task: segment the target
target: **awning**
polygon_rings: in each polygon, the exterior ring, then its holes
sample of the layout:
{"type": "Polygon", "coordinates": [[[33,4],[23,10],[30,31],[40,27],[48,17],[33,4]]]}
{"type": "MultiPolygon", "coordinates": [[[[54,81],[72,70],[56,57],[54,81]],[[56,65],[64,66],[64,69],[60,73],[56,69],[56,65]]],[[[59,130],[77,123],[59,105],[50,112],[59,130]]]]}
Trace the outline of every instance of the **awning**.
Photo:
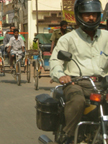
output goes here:
{"type": "Polygon", "coordinates": [[[39,39],[39,43],[42,44],[51,44],[50,38],[51,38],[52,33],[47,33],[49,34],[39,34],[34,38],[38,38],[39,39]]]}
{"type": "MultiPolygon", "coordinates": [[[[4,38],[4,36],[2,36],[1,35],[0,40],[3,40],[4,38]]],[[[20,36],[22,37],[23,41],[25,41],[25,39],[21,34],[20,36]]]]}
{"type": "Polygon", "coordinates": [[[4,36],[1,36],[0,39],[0,41],[4,39],[4,36]]]}

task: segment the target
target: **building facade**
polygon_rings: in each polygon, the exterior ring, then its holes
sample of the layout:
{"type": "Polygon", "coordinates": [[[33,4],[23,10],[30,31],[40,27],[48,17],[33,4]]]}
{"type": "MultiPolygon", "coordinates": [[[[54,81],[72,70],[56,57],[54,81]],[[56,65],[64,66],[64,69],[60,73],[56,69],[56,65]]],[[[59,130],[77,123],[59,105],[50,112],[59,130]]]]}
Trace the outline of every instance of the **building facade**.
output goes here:
{"type": "Polygon", "coordinates": [[[58,0],[52,1],[54,0],[50,0],[44,1],[46,0],[37,0],[38,3],[36,3],[36,0],[30,0],[32,1],[28,1],[28,48],[29,50],[32,46],[34,35],[38,33],[49,33],[49,30],[48,30],[44,28],[50,27],[59,26],[60,22],[62,18],[62,0],[58,0]],[[38,18],[37,16],[38,14],[38,18]]]}

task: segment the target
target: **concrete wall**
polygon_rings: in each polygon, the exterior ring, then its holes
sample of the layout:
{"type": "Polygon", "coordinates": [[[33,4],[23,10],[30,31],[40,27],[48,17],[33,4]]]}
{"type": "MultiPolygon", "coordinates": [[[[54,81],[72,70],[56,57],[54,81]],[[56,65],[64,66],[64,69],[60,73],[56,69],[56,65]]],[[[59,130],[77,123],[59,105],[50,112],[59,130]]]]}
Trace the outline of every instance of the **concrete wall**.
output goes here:
{"type": "MultiPolygon", "coordinates": [[[[52,0],[38,0],[38,10],[48,10],[46,11],[51,10],[61,10],[61,8],[62,0],[54,0],[56,1],[52,0]]],[[[33,10],[36,10],[36,0],[31,0],[32,2],[32,6],[33,10]]]]}
{"type": "MultiPolygon", "coordinates": [[[[32,12],[35,11],[36,11],[36,0],[30,0],[32,1],[28,1],[28,48],[29,50],[32,46],[34,35],[34,33],[37,33],[36,24],[37,24],[36,19],[36,12],[32,12]]],[[[41,11],[41,10],[44,11],[42,10],[46,11],[44,10],[48,11],[52,11],[61,10],[61,8],[62,0],[54,0],[56,1],[52,0],[38,0],[38,10],[41,11]]],[[[44,26],[39,26],[39,33],[44,33],[42,32],[47,33],[48,33],[48,30],[44,30],[44,27],[48,27],[48,25],[42,25],[44,26]]],[[[47,12],[43,12],[45,13],[38,13],[38,17],[39,19],[43,19],[45,15],[46,16],[50,14],[47,12]]]]}
{"type": "Polygon", "coordinates": [[[32,1],[28,1],[28,49],[30,49],[31,48],[33,43],[34,33],[36,33],[36,15],[33,15],[32,12],[32,1]]]}
{"type": "Polygon", "coordinates": [[[108,1],[108,0],[99,0],[101,1],[103,10],[105,9],[105,6],[108,1]]]}

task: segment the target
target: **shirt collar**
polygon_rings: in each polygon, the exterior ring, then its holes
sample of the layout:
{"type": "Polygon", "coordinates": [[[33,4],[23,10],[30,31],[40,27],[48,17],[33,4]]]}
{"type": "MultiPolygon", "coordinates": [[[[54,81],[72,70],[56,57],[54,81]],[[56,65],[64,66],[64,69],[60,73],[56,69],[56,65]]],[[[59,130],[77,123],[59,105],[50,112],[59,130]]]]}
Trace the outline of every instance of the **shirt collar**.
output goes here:
{"type": "MultiPolygon", "coordinates": [[[[62,34],[61,29],[59,29],[58,33],[61,34],[62,34]]],[[[66,28],[66,34],[68,30],[66,28]]],[[[70,31],[69,30],[69,32],[70,32],[70,31]]]]}
{"type": "MultiPolygon", "coordinates": [[[[18,40],[20,40],[19,36],[18,35],[18,40]]],[[[14,36],[14,40],[17,40],[15,38],[14,36]]]]}
{"type": "MultiPolygon", "coordinates": [[[[79,28],[76,30],[77,32],[78,33],[84,37],[85,39],[91,36],[89,36],[89,35],[80,28],[79,28]]],[[[94,38],[95,38],[99,37],[100,33],[101,32],[97,29],[95,33],[94,38]]]]}

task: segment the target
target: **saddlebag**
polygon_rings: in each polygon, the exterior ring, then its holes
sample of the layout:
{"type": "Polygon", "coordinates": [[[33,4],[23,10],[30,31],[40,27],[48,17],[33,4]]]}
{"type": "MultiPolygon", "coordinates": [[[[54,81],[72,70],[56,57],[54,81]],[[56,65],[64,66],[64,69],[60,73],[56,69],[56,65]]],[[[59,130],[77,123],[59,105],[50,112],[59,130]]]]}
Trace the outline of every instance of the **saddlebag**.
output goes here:
{"type": "Polygon", "coordinates": [[[36,123],[38,128],[45,131],[54,131],[56,130],[57,122],[59,118],[58,117],[58,102],[51,97],[47,94],[42,94],[37,96],[36,95],[35,101],[36,99],[36,123]]]}

